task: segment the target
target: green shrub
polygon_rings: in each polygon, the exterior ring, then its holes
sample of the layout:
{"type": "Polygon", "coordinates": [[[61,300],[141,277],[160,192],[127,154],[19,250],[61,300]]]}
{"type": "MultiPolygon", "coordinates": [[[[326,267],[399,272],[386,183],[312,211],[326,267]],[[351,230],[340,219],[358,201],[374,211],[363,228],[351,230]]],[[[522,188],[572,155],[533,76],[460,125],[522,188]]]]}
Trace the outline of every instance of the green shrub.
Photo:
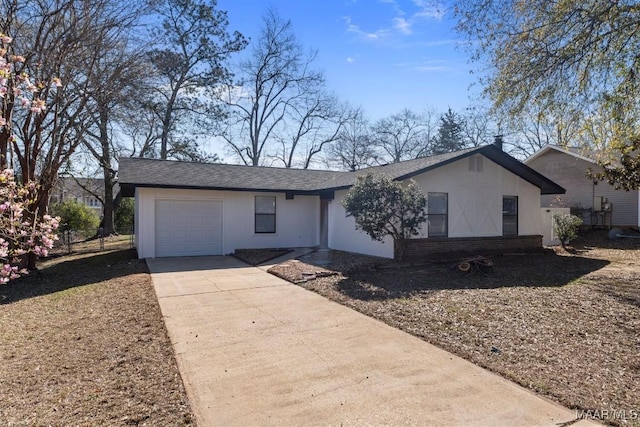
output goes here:
{"type": "Polygon", "coordinates": [[[83,204],[79,203],[74,200],[67,200],[67,201],[53,205],[50,208],[51,215],[61,217],[60,226],[63,231],[70,230],[85,230],[95,232],[100,224],[100,219],[95,211],[83,204]]]}
{"type": "Polygon", "coordinates": [[[114,220],[116,231],[120,233],[127,233],[133,228],[134,220],[134,198],[122,198],[118,208],[115,213],[115,218],[114,220]]]}
{"type": "Polygon", "coordinates": [[[394,241],[395,258],[402,261],[405,253],[406,241],[412,236],[418,235],[420,228],[427,218],[425,209],[427,205],[427,199],[414,182],[402,183],[394,180],[387,176],[378,174],[369,173],[358,177],[342,202],[348,216],[352,216],[356,224],[356,229],[362,230],[375,240],[384,241],[385,236],[391,236],[394,241]]]}
{"type": "Polygon", "coordinates": [[[565,214],[553,214],[554,230],[563,248],[571,241],[575,239],[578,235],[579,228],[584,221],[575,215],[565,214]]]}

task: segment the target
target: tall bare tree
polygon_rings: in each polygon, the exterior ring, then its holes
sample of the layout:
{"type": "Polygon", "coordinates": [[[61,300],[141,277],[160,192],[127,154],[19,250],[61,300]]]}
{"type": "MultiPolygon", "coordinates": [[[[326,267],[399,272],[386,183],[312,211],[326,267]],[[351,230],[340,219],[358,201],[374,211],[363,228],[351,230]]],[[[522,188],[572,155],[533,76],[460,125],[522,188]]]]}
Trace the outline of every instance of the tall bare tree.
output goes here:
{"type": "Polygon", "coordinates": [[[33,203],[39,207],[38,212],[43,215],[47,209],[48,195],[57,178],[58,170],[68,162],[82,141],[87,124],[87,108],[92,89],[89,77],[95,68],[105,44],[111,43],[119,28],[127,22],[122,18],[128,15],[129,5],[108,0],[38,0],[26,2],[4,0],[0,5],[0,31],[15,36],[15,50],[25,56],[22,70],[28,73],[34,82],[51,82],[59,78],[62,86],[55,88],[47,83],[40,86],[41,97],[47,100],[47,109],[44,113],[27,110],[13,116],[16,139],[11,143],[8,160],[14,159],[23,181],[36,180],[39,185],[38,197],[33,203]]]}
{"type": "Polygon", "coordinates": [[[217,1],[213,0],[161,0],[154,3],[154,11],[161,21],[151,32],[150,37],[155,46],[147,55],[153,67],[156,81],[146,105],[156,114],[159,126],[160,159],[165,159],[173,155],[197,158],[200,154],[193,143],[193,136],[212,128],[214,122],[222,117],[222,113],[215,99],[222,85],[228,85],[231,75],[225,63],[231,55],[245,48],[247,42],[239,32],[229,33],[227,15],[225,11],[216,10],[217,1]]]}
{"type": "Polygon", "coordinates": [[[524,110],[514,116],[505,115],[502,124],[502,131],[510,136],[507,149],[514,156],[523,158],[531,155],[549,143],[564,147],[585,145],[585,148],[591,148],[592,144],[587,143],[583,134],[585,123],[582,118],[573,113],[573,108],[564,109],[559,105],[557,111],[547,111],[532,101],[524,110]]]}
{"type": "Polygon", "coordinates": [[[365,117],[361,108],[357,108],[353,113],[345,124],[334,142],[330,145],[327,156],[327,163],[331,166],[337,166],[342,169],[353,171],[376,164],[379,156],[376,150],[368,121],[365,117]]]}
{"type": "Polygon", "coordinates": [[[465,109],[462,119],[462,133],[467,145],[475,147],[488,144],[493,142],[493,136],[500,133],[497,126],[494,122],[489,108],[479,105],[473,105],[465,109]]]}
{"type": "MultiPolygon", "coordinates": [[[[312,67],[317,55],[315,51],[306,52],[294,33],[291,21],[282,19],[274,9],[268,9],[263,18],[263,24],[260,36],[252,47],[251,56],[239,66],[240,82],[238,86],[230,86],[224,98],[229,110],[228,126],[219,133],[224,138],[231,152],[247,165],[260,165],[269,155],[274,156],[272,144],[278,141],[285,144],[285,150],[280,150],[280,157],[286,165],[292,165],[303,138],[307,139],[310,135],[306,130],[315,130],[326,127],[321,123],[324,117],[336,115],[329,108],[324,90],[325,80],[323,74],[312,67]],[[300,129],[290,134],[292,128],[300,129]]],[[[323,148],[326,137],[321,137],[312,143],[305,156],[309,161],[318,147],[323,148]]]]}
{"type": "Polygon", "coordinates": [[[429,115],[417,113],[408,109],[403,109],[401,112],[379,120],[372,126],[372,133],[376,147],[378,148],[384,161],[395,163],[405,160],[411,159],[428,155],[430,152],[430,137],[434,127],[430,113],[429,115]]]}
{"type": "MultiPolygon", "coordinates": [[[[119,142],[121,136],[119,124],[125,122],[138,107],[132,104],[138,99],[135,95],[141,90],[139,76],[144,74],[146,70],[145,64],[138,60],[141,53],[131,50],[129,35],[126,31],[129,26],[124,26],[121,33],[109,43],[102,46],[96,46],[96,49],[104,49],[89,77],[91,88],[87,109],[87,123],[81,136],[85,149],[97,163],[103,180],[103,191],[96,193],[89,190],[103,205],[103,215],[101,226],[106,236],[114,232],[114,213],[120,203],[120,196],[114,193],[114,188],[117,166],[114,164],[123,148],[119,142]]],[[[139,14],[133,12],[130,16],[132,21],[138,19],[139,14]]],[[[141,118],[134,114],[138,120],[141,118]]]]}
{"type": "Polygon", "coordinates": [[[340,103],[336,97],[322,93],[316,93],[309,97],[305,97],[288,111],[285,122],[287,125],[273,137],[278,142],[280,146],[274,157],[281,161],[285,167],[290,168],[298,165],[307,170],[326,146],[336,140],[342,130],[354,114],[353,110],[348,106],[340,103]]]}

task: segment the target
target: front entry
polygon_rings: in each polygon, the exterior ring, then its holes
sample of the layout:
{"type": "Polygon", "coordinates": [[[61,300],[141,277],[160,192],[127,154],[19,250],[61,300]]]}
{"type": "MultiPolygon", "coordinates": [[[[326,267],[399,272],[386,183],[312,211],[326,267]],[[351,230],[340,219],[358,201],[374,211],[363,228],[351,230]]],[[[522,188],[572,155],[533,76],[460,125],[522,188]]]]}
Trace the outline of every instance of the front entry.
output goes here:
{"type": "Polygon", "coordinates": [[[325,200],[321,199],[320,202],[320,249],[328,249],[328,214],[329,200],[325,200]]]}

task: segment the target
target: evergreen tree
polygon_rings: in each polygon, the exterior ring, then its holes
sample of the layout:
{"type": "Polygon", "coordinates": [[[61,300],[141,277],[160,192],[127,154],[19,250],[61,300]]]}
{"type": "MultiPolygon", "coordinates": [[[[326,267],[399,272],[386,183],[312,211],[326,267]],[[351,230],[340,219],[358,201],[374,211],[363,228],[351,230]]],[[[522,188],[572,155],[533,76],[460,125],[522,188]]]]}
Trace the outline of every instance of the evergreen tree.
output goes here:
{"type": "Polygon", "coordinates": [[[441,154],[458,151],[464,148],[466,144],[463,134],[464,126],[464,119],[450,108],[440,118],[440,124],[436,136],[432,139],[431,150],[433,155],[441,154]]]}

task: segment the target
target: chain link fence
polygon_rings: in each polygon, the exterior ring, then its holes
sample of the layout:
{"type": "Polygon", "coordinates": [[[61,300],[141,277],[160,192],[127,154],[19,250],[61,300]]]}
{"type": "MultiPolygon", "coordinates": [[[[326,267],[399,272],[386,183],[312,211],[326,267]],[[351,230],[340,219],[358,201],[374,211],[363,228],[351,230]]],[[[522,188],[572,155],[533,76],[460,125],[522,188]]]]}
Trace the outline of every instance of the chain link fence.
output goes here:
{"type": "Polygon", "coordinates": [[[108,250],[121,250],[134,248],[134,236],[132,227],[128,227],[124,228],[120,227],[115,229],[113,234],[105,233],[104,228],[77,230],[59,230],[59,238],[50,253],[59,255],[83,252],[96,252],[108,250]]]}

